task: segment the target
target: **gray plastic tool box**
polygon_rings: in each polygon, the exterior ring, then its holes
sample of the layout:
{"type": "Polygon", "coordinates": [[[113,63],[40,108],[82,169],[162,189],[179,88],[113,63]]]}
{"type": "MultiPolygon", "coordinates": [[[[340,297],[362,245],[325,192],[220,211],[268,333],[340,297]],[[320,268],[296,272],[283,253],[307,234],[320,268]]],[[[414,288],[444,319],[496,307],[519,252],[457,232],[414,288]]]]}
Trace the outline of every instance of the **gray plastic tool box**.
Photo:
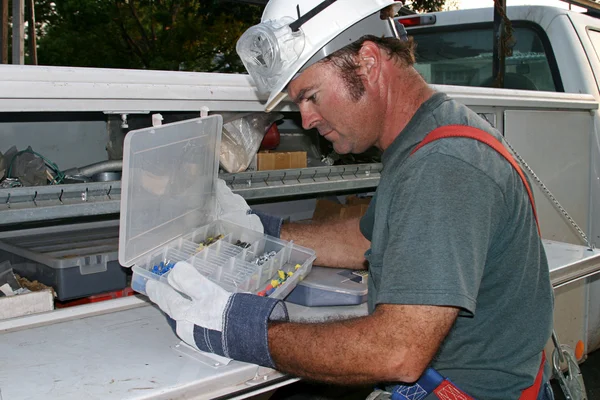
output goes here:
{"type": "Polygon", "coordinates": [[[333,268],[313,267],[311,272],[303,281],[298,284],[285,300],[289,302],[306,306],[322,306],[355,305],[364,303],[367,299],[368,288],[366,271],[362,271],[342,270],[333,268]]]}
{"type": "Polygon", "coordinates": [[[118,244],[119,230],[118,221],[102,222],[50,227],[4,233],[0,239],[0,262],[7,260],[10,261],[15,272],[31,280],[37,280],[46,285],[53,287],[57,294],[58,300],[62,301],[125,288],[127,284],[126,270],[118,263],[118,244]]]}

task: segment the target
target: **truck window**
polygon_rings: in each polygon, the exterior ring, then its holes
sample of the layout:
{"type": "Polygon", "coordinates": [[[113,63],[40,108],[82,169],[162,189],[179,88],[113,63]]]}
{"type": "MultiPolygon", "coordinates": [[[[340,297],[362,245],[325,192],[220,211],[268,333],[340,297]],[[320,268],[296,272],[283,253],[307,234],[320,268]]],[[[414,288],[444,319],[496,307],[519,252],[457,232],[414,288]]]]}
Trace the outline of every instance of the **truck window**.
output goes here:
{"type": "MultiPolygon", "coordinates": [[[[445,31],[437,29],[410,32],[417,44],[416,55],[417,61],[416,68],[423,76],[428,83],[454,85],[488,87],[493,87],[492,68],[493,40],[493,29],[489,27],[445,31]]],[[[516,41],[512,55],[506,58],[505,88],[515,89],[549,91],[561,91],[560,86],[555,84],[552,71],[553,55],[536,30],[530,27],[518,27],[513,25],[514,29],[513,35],[516,41]]]]}
{"type": "Polygon", "coordinates": [[[597,57],[600,61],[600,31],[589,29],[588,30],[588,35],[592,44],[597,57]]]}

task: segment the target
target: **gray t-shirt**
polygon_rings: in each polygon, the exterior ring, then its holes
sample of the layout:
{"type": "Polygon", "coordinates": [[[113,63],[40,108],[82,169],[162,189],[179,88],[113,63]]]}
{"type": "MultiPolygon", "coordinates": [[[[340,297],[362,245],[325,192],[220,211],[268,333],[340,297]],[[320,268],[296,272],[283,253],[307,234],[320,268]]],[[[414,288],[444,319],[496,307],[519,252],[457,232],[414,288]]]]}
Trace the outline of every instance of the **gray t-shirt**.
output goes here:
{"type": "Polygon", "coordinates": [[[384,153],[382,160],[384,165],[376,195],[361,223],[361,232],[372,244],[366,255],[369,262],[369,311],[373,311],[377,304],[410,304],[452,306],[460,308],[459,316],[431,365],[476,399],[517,399],[521,391],[532,384],[540,365],[541,352],[551,334],[553,298],[547,261],[524,185],[512,166],[497,152],[481,142],[466,138],[448,138],[431,143],[410,155],[411,150],[431,131],[440,126],[459,124],[479,128],[499,138],[500,134],[474,112],[443,94],[438,92],[422,105],[406,127],[384,153]]]}

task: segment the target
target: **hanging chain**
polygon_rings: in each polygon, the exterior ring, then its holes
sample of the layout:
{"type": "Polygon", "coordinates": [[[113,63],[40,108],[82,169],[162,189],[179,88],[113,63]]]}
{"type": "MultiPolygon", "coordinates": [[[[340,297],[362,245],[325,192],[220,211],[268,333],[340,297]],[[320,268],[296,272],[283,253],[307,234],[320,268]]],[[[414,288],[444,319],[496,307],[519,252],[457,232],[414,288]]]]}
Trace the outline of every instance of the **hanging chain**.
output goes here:
{"type": "Polygon", "coordinates": [[[594,247],[589,241],[587,236],[556,198],[526,162],[510,144],[504,136],[503,140],[522,166],[526,169],[530,176],[538,185],[547,197],[551,200],[555,207],[567,220],[573,227],[577,232],[583,241],[588,247],[589,249],[593,249],[594,247]]]}

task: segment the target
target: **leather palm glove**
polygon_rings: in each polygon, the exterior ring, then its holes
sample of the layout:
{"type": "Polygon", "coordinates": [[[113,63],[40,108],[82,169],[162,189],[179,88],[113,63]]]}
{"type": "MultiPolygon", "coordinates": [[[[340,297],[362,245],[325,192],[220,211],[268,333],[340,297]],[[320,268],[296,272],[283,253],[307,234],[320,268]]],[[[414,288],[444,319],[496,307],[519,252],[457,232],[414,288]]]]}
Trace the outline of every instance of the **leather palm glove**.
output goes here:
{"type": "Polygon", "coordinates": [[[184,342],[198,350],[212,353],[229,358],[275,368],[268,346],[268,321],[288,321],[287,308],[281,300],[257,296],[249,293],[230,293],[200,274],[193,266],[185,262],[178,262],[168,276],[169,285],[156,281],[148,281],[146,288],[149,298],[165,312],[170,323],[176,333],[184,342]]]}

